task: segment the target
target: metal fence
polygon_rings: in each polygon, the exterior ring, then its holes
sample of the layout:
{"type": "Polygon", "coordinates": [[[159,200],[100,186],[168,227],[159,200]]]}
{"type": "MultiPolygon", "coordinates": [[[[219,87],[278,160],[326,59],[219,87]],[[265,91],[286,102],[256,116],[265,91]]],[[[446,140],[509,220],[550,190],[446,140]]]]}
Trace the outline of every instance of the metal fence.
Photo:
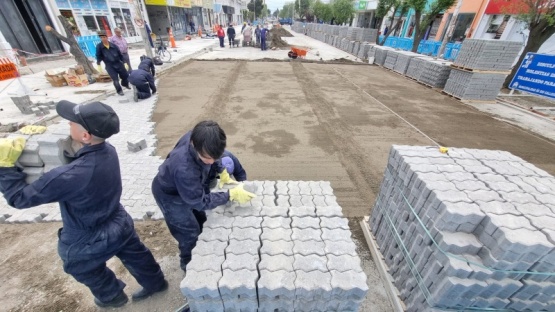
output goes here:
{"type": "MultiPolygon", "coordinates": [[[[412,49],[413,42],[413,38],[403,38],[390,36],[385,40],[384,46],[388,46],[394,48],[408,51],[412,49]]],[[[422,40],[419,45],[417,52],[425,55],[436,56],[441,46],[442,42],[433,40],[422,40]]],[[[444,53],[444,58],[448,60],[454,60],[457,56],[459,52],[461,47],[461,43],[447,43],[444,53]]],[[[384,36],[379,36],[379,42],[382,41],[384,36]]]]}

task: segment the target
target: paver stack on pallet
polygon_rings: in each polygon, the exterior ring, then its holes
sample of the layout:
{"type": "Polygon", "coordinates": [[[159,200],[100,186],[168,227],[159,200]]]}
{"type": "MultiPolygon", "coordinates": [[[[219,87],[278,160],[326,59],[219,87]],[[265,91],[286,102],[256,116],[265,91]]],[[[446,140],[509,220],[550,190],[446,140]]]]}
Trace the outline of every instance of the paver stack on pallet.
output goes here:
{"type": "Polygon", "coordinates": [[[308,23],[304,24],[300,22],[295,22],[292,26],[292,30],[299,33],[304,33],[313,38],[321,41],[340,49],[353,55],[365,60],[368,59],[368,53],[371,44],[375,44],[377,39],[377,30],[375,29],[343,26],[333,25],[308,23]]]}
{"type": "Polygon", "coordinates": [[[188,264],[186,277],[181,284],[181,290],[188,299],[192,311],[357,311],[367,292],[366,276],[361,268],[355,245],[352,241],[347,219],[342,216],[342,208],[338,206],[329,182],[299,181],[256,181],[245,183],[245,189],[256,189],[257,197],[247,206],[222,206],[210,211],[202,233],[193,252],[192,261],[188,264]]]}
{"type": "Polygon", "coordinates": [[[452,70],[450,66],[452,63],[444,60],[425,60],[421,66],[422,71],[418,80],[419,82],[431,87],[443,89],[446,84],[452,70]]]}
{"type": "Polygon", "coordinates": [[[521,49],[521,44],[518,42],[494,40],[466,39],[463,43],[460,51],[453,64],[453,69],[446,85],[445,84],[444,92],[462,100],[494,101],[498,94],[506,77],[509,73],[515,59],[518,55],[521,49]]]}
{"type": "Polygon", "coordinates": [[[409,311],[433,311],[450,309],[460,311],[555,311],[555,178],[544,171],[507,152],[470,149],[450,149],[447,155],[440,153],[437,147],[407,146],[392,146],[384,179],[369,221],[371,230],[388,267],[394,284],[409,311]]]}
{"type": "Polygon", "coordinates": [[[407,77],[409,77],[416,80],[420,79],[425,62],[433,60],[433,57],[425,56],[421,56],[417,57],[411,58],[409,64],[405,73],[407,77]]]}

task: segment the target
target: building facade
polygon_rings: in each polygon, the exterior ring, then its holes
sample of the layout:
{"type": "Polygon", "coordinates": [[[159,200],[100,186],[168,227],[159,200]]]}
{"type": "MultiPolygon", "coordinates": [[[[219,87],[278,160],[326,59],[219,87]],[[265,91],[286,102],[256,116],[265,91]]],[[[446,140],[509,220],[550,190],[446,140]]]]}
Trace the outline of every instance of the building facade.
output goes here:
{"type": "Polygon", "coordinates": [[[352,24],[353,27],[370,28],[377,28],[376,21],[375,13],[378,4],[378,0],[361,0],[359,1],[354,1],[355,15],[352,24]]]}

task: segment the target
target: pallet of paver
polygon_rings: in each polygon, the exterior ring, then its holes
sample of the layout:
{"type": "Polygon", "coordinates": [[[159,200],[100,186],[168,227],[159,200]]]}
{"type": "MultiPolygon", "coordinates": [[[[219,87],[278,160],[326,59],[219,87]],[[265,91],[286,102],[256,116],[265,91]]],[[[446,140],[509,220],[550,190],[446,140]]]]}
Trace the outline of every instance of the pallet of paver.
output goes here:
{"type": "Polygon", "coordinates": [[[422,72],[418,80],[421,83],[434,88],[443,88],[446,83],[452,68],[449,66],[453,63],[450,62],[437,60],[424,60],[422,67],[422,72]]]}
{"type": "Polygon", "coordinates": [[[406,72],[406,76],[411,78],[417,80],[420,78],[424,64],[425,61],[429,61],[433,60],[433,57],[425,56],[421,56],[417,57],[411,58],[408,66],[406,72]]]}
{"type": "Polygon", "coordinates": [[[522,47],[520,42],[496,40],[472,39],[466,39],[463,43],[457,57],[452,65],[467,69],[497,71],[509,71],[519,54],[522,47]]]}
{"type": "Polygon", "coordinates": [[[453,68],[448,79],[443,91],[448,94],[453,96],[461,100],[492,101],[494,102],[505,80],[507,75],[506,73],[480,72],[472,72],[453,68]]]}
{"type": "Polygon", "coordinates": [[[403,51],[398,51],[394,50],[388,52],[385,60],[383,66],[386,68],[393,70],[397,61],[398,54],[402,52],[403,51]]]}
{"type": "Polygon", "coordinates": [[[378,35],[378,33],[377,29],[365,28],[361,28],[361,30],[359,31],[357,40],[361,42],[366,42],[375,43],[377,39],[378,35]]]}
{"type": "Polygon", "coordinates": [[[245,183],[245,188],[253,190],[258,196],[246,206],[222,206],[210,211],[193,253],[192,261],[187,265],[187,274],[181,283],[181,291],[187,298],[192,311],[357,311],[367,292],[366,276],[361,267],[359,258],[356,253],[356,246],[352,240],[347,219],[343,217],[341,208],[337,203],[329,182],[319,181],[255,181],[245,183]]]}
{"type": "Polygon", "coordinates": [[[363,29],[356,27],[348,27],[346,35],[346,38],[352,41],[358,40],[359,32],[363,29]]]}
{"type": "Polygon", "coordinates": [[[357,56],[361,59],[363,60],[367,60],[368,58],[368,53],[370,50],[372,44],[371,43],[363,42],[360,46],[359,51],[357,56]]]}
{"type": "Polygon", "coordinates": [[[394,71],[399,73],[405,75],[411,59],[415,57],[421,56],[420,54],[408,51],[398,51],[397,54],[397,59],[393,68],[394,71]]]}
{"type": "Polygon", "coordinates": [[[450,148],[448,153],[440,153],[437,147],[411,146],[392,146],[380,191],[370,216],[369,225],[389,270],[392,280],[409,311],[493,311],[555,311],[555,301],[553,294],[555,287],[555,177],[518,157],[503,151],[450,148]]]}
{"type": "MultiPolygon", "coordinates": [[[[373,50],[374,54],[374,63],[380,66],[384,66],[387,56],[389,51],[396,51],[392,48],[383,46],[376,45],[373,50]]],[[[369,53],[369,58],[370,56],[370,51],[369,53]]]]}

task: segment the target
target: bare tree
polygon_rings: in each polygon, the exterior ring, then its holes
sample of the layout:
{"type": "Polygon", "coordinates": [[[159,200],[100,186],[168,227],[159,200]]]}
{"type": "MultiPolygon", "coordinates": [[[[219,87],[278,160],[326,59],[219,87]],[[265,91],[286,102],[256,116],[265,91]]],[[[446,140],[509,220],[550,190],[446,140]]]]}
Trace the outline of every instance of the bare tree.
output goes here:
{"type": "Polygon", "coordinates": [[[85,72],[88,76],[99,73],[92,65],[87,57],[81,49],[77,41],[73,35],[72,26],[65,17],[59,15],[58,17],[68,37],[62,35],[49,25],[45,25],[45,29],[53,34],[57,38],[62,41],[66,43],[70,46],[70,52],[74,57],[78,64],[83,66],[85,72]]]}
{"type": "Polygon", "coordinates": [[[399,28],[402,23],[402,19],[403,17],[407,12],[409,8],[409,7],[405,1],[406,0],[394,0],[392,13],[390,20],[390,24],[388,28],[389,29],[382,40],[379,44],[379,45],[383,46],[389,36],[393,33],[399,28]],[[396,17],[397,13],[399,13],[399,17],[397,21],[394,26],[393,26],[395,15],[396,17]]]}
{"type": "Polygon", "coordinates": [[[437,15],[445,10],[450,8],[455,2],[455,0],[436,0],[429,4],[427,0],[407,0],[408,5],[413,8],[415,12],[415,16],[414,27],[415,34],[413,42],[412,52],[417,52],[419,45],[425,34],[427,29],[435,19],[437,15]],[[423,18],[421,17],[425,14],[423,18]]]}

